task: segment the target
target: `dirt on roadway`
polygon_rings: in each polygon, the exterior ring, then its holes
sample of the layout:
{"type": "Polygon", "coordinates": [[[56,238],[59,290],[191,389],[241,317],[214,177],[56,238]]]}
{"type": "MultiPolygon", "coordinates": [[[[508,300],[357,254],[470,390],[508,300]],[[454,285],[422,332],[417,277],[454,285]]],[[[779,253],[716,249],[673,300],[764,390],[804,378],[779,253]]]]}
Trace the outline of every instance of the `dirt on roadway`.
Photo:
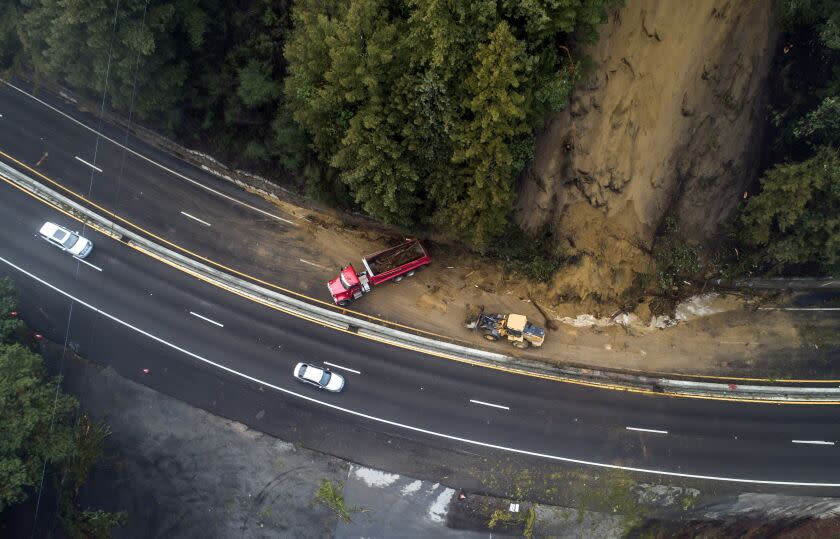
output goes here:
{"type": "MultiPolygon", "coordinates": [[[[840,373],[840,316],[833,312],[765,310],[769,306],[785,304],[786,297],[778,297],[705,294],[679,306],[677,324],[652,317],[647,303],[638,304],[634,312],[624,313],[615,305],[592,300],[582,303],[552,303],[544,294],[546,287],[530,283],[520,276],[507,274],[501,262],[478,256],[456,246],[437,243],[433,239],[425,241],[432,257],[432,263],[402,283],[385,283],[349,306],[351,310],[439,335],[473,346],[557,364],[648,372],[768,377],[773,378],[829,377],[840,373]],[[463,326],[468,307],[482,304],[488,312],[512,312],[524,314],[533,322],[549,329],[543,348],[519,352],[506,343],[489,343],[463,326]]],[[[267,196],[286,215],[294,216],[300,226],[274,232],[274,237],[263,237],[257,251],[245,245],[237,247],[252,267],[284,267],[274,276],[292,289],[329,303],[331,299],[325,285],[346,263],[360,264],[361,257],[403,240],[396,232],[358,216],[342,214],[308,204],[303,206],[267,196]]],[[[248,222],[231,223],[247,235],[248,222]]]]}
{"type": "MultiPolygon", "coordinates": [[[[351,306],[351,310],[425,331],[465,344],[557,364],[658,373],[745,376],[768,378],[840,378],[840,312],[759,310],[786,303],[788,298],[745,297],[737,295],[695,298],[683,307],[685,318],[673,326],[652,318],[649,303],[642,301],[625,314],[617,304],[600,301],[591,294],[584,300],[564,303],[564,297],[580,297],[580,290],[598,290],[596,284],[606,282],[595,265],[585,262],[561,270],[549,284],[530,283],[521,277],[506,274],[502,264],[431,237],[424,241],[432,256],[432,264],[399,284],[387,283],[351,306]],[[470,305],[482,305],[490,312],[516,312],[549,329],[544,347],[522,353],[505,343],[488,343],[463,327],[465,314],[470,305]]],[[[216,205],[195,209],[225,224],[225,238],[203,246],[198,253],[230,266],[244,274],[333,305],[325,284],[347,263],[359,264],[362,256],[402,241],[401,233],[357,214],[340,213],[289,192],[270,180],[239,170],[232,170],[209,156],[181,146],[149,130],[135,126],[131,130],[145,142],[195,165],[194,176],[213,174],[278,193],[281,198],[252,187],[253,193],[279,209],[282,216],[294,223],[285,224],[235,208],[216,205]]],[[[606,233],[598,223],[583,220],[580,227],[591,244],[602,242],[606,233]]],[[[161,235],[179,243],[170,227],[164,226],[161,235]]],[[[108,113],[109,122],[124,126],[124,119],[108,113]]],[[[636,263],[619,253],[616,264],[636,263]]],[[[81,113],[86,99],[75,95],[81,113]]],[[[840,294],[836,294],[832,307],[840,307],[840,294]]],[[[153,228],[161,223],[146,223],[153,228]]]]}

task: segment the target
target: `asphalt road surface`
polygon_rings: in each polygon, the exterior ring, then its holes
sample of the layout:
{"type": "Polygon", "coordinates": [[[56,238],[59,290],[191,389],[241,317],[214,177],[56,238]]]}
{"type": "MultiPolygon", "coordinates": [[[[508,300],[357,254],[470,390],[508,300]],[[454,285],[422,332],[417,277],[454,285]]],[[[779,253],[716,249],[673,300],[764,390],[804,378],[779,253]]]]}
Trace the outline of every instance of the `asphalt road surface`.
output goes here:
{"type": "MultiPolygon", "coordinates": [[[[13,277],[22,293],[22,316],[37,330],[95,360],[125,369],[177,372],[185,391],[202,391],[194,386],[206,371],[225,376],[231,383],[256,385],[279,401],[293,401],[310,411],[314,421],[299,428],[317,428],[317,418],[338,416],[368,425],[480,450],[483,444],[551,459],[562,458],[670,473],[777,482],[840,484],[840,427],[835,406],[768,405],[647,396],[559,383],[479,368],[389,346],[324,327],[270,309],[197,280],[91,230],[82,232],[94,242],[94,252],[82,263],[36,237],[36,231],[46,219],[77,229],[79,224],[3,182],[0,187],[4,226],[0,228],[0,274],[13,277]],[[346,391],[335,396],[295,382],[290,371],[297,361],[328,364],[347,378],[346,391]]],[[[123,158],[122,152],[100,141],[96,157],[89,154],[96,138],[83,141],[78,126],[6,87],[0,93],[0,150],[30,162],[49,152],[43,168],[51,176],[67,179],[100,174],[95,168],[122,167],[124,177],[132,178],[120,188],[146,194],[157,188],[156,205],[129,204],[115,208],[122,214],[135,210],[198,246],[234,239],[180,214],[164,201],[182,204],[206,197],[201,206],[220,205],[215,211],[280,213],[265,206],[245,206],[188,182],[172,183],[171,175],[141,159],[123,158]],[[50,129],[49,145],[35,147],[44,129],[50,129]]],[[[265,214],[264,226],[295,226],[265,214]]],[[[211,186],[230,198],[241,196],[218,182],[211,186]]],[[[213,401],[217,388],[207,387],[206,400],[213,401]]],[[[104,205],[109,195],[105,191],[97,196],[104,205]]]]}

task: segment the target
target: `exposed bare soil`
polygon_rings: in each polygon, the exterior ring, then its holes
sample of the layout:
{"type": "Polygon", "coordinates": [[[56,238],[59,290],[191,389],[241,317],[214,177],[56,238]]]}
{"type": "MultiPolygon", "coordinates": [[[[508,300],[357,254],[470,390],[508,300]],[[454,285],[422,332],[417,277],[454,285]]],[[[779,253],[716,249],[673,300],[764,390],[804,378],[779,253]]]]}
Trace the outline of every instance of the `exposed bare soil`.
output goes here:
{"type": "Polygon", "coordinates": [[[524,173],[515,219],[528,230],[550,225],[560,246],[582,260],[579,271],[558,273],[547,295],[587,298],[593,294],[612,301],[631,286],[634,276],[646,270],[653,235],[667,213],[678,217],[691,237],[705,241],[717,235],[757,172],[766,121],[766,81],[777,37],[774,5],[768,1],[695,0],[676,2],[638,0],[615,9],[609,21],[599,28],[599,40],[584,51],[595,65],[573,91],[570,106],[549,120],[537,140],[535,160],[524,173]]]}
{"type": "MultiPolygon", "coordinates": [[[[540,359],[551,363],[663,372],[742,375],[753,374],[785,378],[797,372],[824,376],[840,369],[839,342],[832,341],[838,321],[824,313],[802,313],[756,309],[762,300],[726,294],[684,307],[686,320],[666,329],[653,328],[647,303],[636,306],[634,316],[619,318],[623,325],[611,320],[622,313],[617,304],[595,297],[563,302],[563,296],[548,293],[556,283],[538,286],[514,275],[507,275],[500,262],[473,255],[455,247],[427,242],[434,263],[399,284],[385,283],[350,307],[354,310],[496,351],[540,359]],[[489,343],[463,326],[469,305],[482,305],[490,312],[516,312],[549,329],[545,346],[520,353],[505,343],[489,343]]],[[[338,216],[309,209],[291,208],[280,202],[285,211],[294,212],[308,224],[293,231],[278,244],[284,245],[282,256],[286,261],[297,259],[296,249],[305,249],[305,254],[325,267],[306,269],[306,286],[301,288],[329,302],[329,298],[318,284],[334,277],[339,267],[402,239],[374,226],[344,226],[338,216]]],[[[589,266],[569,270],[573,278],[585,279],[589,266]]]]}

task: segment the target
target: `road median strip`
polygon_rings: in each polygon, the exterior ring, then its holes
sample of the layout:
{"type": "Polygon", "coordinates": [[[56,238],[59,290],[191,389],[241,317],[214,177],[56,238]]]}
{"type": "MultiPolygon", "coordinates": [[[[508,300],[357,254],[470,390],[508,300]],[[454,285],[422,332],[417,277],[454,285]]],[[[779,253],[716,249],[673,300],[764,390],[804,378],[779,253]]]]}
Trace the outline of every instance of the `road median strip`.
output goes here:
{"type": "Polygon", "coordinates": [[[435,356],[522,375],[606,389],[665,396],[782,404],[840,404],[840,387],[807,387],[788,385],[738,385],[729,383],[703,382],[617,373],[599,370],[552,366],[539,362],[436,340],[394,329],[304,302],[218,270],[151,241],[75,202],[0,161],[0,172],[10,183],[99,231],[150,255],[173,267],[241,296],[304,319],[348,333],[435,356]]]}

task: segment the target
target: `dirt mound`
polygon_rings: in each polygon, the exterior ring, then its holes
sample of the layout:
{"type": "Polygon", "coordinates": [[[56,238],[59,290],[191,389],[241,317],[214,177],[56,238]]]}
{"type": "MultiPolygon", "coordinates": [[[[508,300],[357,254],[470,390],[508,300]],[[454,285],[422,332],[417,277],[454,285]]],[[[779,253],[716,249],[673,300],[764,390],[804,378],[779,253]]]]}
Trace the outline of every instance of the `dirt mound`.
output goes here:
{"type": "Polygon", "coordinates": [[[746,185],[755,177],[766,119],[764,87],[777,36],[772,3],[718,0],[671,2],[639,0],[616,10],[608,23],[600,27],[601,39],[586,52],[598,65],[575,89],[569,108],[551,119],[538,139],[534,163],[525,171],[517,205],[516,220],[525,229],[534,230],[550,223],[559,242],[582,261],[578,267],[557,277],[550,295],[614,297],[629,288],[635,275],[648,269],[648,255],[654,233],[667,213],[675,214],[693,239],[709,240],[735,208],[746,185]]]}
{"type": "Polygon", "coordinates": [[[648,230],[639,220],[631,203],[627,202],[622,210],[611,216],[582,201],[569,206],[561,217],[560,228],[566,233],[565,240],[579,258],[578,263],[565,267],[555,274],[545,296],[553,304],[573,299],[603,301],[614,301],[631,287],[636,276],[649,270],[651,264],[648,245],[639,244],[640,237],[646,237],[648,230]]]}

